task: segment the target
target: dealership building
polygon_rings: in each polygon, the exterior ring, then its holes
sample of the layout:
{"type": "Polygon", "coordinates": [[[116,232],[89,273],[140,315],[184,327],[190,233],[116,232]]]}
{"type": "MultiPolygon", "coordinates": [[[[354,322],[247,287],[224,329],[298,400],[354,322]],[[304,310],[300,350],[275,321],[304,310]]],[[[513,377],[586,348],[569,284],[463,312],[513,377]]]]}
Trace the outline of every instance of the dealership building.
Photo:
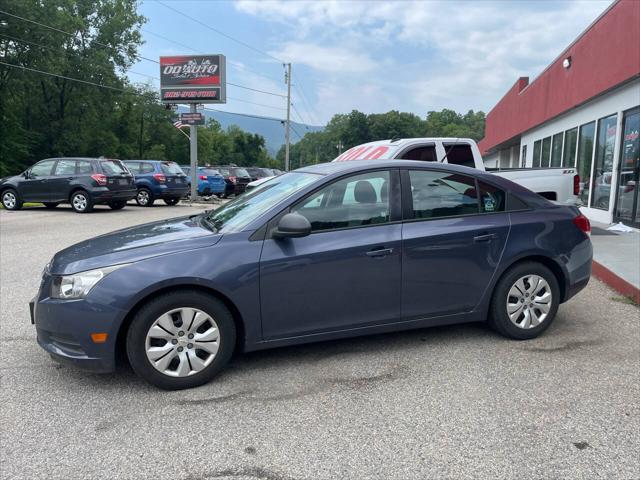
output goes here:
{"type": "Polygon", "coordinates": [[[602,223],[620,222],[640,228],[640,0],[617,0],[577,38],[531,83],[527,77],[521,77],[487,115],[485,135],[479,146],[488,167],[511,168],[575,168],[580,176],[580,198],[583,204],[582,210],[591,219],[602,223]]]}

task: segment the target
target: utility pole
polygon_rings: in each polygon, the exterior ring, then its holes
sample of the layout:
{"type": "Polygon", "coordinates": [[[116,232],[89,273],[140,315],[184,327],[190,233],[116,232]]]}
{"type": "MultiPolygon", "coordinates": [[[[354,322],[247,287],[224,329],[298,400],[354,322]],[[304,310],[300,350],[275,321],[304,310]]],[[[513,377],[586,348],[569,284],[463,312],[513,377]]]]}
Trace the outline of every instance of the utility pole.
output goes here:
{"type": "MultiPolygon", "coordinates": [[[[198,190],[198,184],[197,161],[198,157],[197,148],[197,125],[189,125],[190,135],[190,158],[191,180],[191,196],[190,201],[195,203],[198,190]]],[[[190,113],[196,113],[196,103],[190,103],[190,113]]]]}
{"type": "Polygon", "coordinates": [[[289,157],[290,143],[290,120],[291,98],[291,62],[284,65],[286,69],[285,76],[285,82],[287,85],[287,114],[285,128],[285,165],[284,167],[285,171],[289,171],[289,165],[290,161],[289,157]]]}

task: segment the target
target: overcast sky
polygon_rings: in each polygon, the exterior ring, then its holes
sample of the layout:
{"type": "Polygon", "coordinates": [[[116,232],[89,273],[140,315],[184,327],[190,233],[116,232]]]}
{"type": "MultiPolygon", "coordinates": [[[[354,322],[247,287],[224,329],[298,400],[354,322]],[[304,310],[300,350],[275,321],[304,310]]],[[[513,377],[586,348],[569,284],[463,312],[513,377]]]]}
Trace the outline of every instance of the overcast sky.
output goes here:
{"type": "MultiPolygon", "coordinates": [[[[168,8],[172,7],[227,35],[243,42],[279,60],[293,62],[293,119],[302,123],[324,124],[336,113],[348,113],[354,108],[370,114],[394,109],[413,112],[424,117],[428,111],[449,108],[462,112],[470,109],[489,111],[520,75],[534,78],[610,4],[610,0],[540,1],[400,1],[388,2],[312,1],[270,1],[144,0],[140,12],[149,19],[142,32],[145,41],[141,54],[151,59],[164,55],[192,53],[222,53],[227,56],[228,82],[277,93],[284,93],[283,67],[277,60],[240,44],[168,8]]],[[[228,86],[228,103],[220,109],[283,118],[285,102],[282,98],[228,86]]],[[[159,65],[143,61],[133,67],[131,71],[158,77],[159,65]]],[[[158,85],[158,81],[130,72],[130,80],[158,85]]]]}

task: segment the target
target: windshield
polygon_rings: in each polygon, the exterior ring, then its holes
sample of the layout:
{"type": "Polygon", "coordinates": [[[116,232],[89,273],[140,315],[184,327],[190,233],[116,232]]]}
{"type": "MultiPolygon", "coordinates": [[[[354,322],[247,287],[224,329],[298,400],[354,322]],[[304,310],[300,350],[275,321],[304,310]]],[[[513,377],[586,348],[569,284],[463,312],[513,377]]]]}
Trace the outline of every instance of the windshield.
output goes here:
{"type": "Polygon", "coordinates": [[[164,162],[160,165],[162,170],[165,175],[181,175],[185,173],[182,170],[176,163],[172,162],[164,162]]]}
{"type": "Polygon", "coordinates": [[[221,233],[239,232],[250,223],[275,205],[318,179],[322,177],[317,174],[292,172],[273,179],[238,197],[217,210],[205,213],[203,218],[205,223],[215,231],[221,233]]]}
{"type": "Polygon", "coordinates": [[[243,168],[234,168],[233,171],[234,174],[239,177],[248,177],[250,176],[247,170],[243,168]]]}
{"type": "Polygon", "coordinates": [[[125,174],[130,173],[120,160],[104,160],[100,162],[104,173],[107,175],[120,174],[125,174]]]}

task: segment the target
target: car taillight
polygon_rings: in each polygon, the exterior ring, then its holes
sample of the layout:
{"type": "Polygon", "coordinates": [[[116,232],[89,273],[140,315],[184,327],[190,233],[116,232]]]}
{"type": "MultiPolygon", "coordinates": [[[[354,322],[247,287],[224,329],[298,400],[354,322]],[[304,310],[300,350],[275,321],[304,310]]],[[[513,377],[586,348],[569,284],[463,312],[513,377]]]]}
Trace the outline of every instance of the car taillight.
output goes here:
{"type": "Polygon", "coordinates": [[[160,183],[165,183],[166,181],[166,175],[157,173],[153,175],[153,178],[160,183]]]}
{"type": "Polygon", "coordinates": [[[201,180],[207,180],[207,176],[203,175],[200,175],[199,178],[201,180]]]}
{"type": "Polygon", "coordinates": [[[581,214],[579,215],[573,219],[574,224],[582,231],[588,235],[590,235],[591,231],[591,228],[589,219],[585,216],[581,214]]]}
{"type": "Polygon", "coordinates": [[[237,179],[235,176],[230,176],[228,177],[229,179],[232,183],[236,183],[237,179]]]}
{"type": "Polygon", "coordinates": [[[99,186],[103,186],[107,185],[107,176],[103,174],[93,174],[95,175],[91,175],[91,177],[99,186]]]}
{"type": "Polygon", "coordinates": [[[579,195],[580,191],[580,177],[577,173],[573,178],[573,194],[575,195],[579,195]]]}

